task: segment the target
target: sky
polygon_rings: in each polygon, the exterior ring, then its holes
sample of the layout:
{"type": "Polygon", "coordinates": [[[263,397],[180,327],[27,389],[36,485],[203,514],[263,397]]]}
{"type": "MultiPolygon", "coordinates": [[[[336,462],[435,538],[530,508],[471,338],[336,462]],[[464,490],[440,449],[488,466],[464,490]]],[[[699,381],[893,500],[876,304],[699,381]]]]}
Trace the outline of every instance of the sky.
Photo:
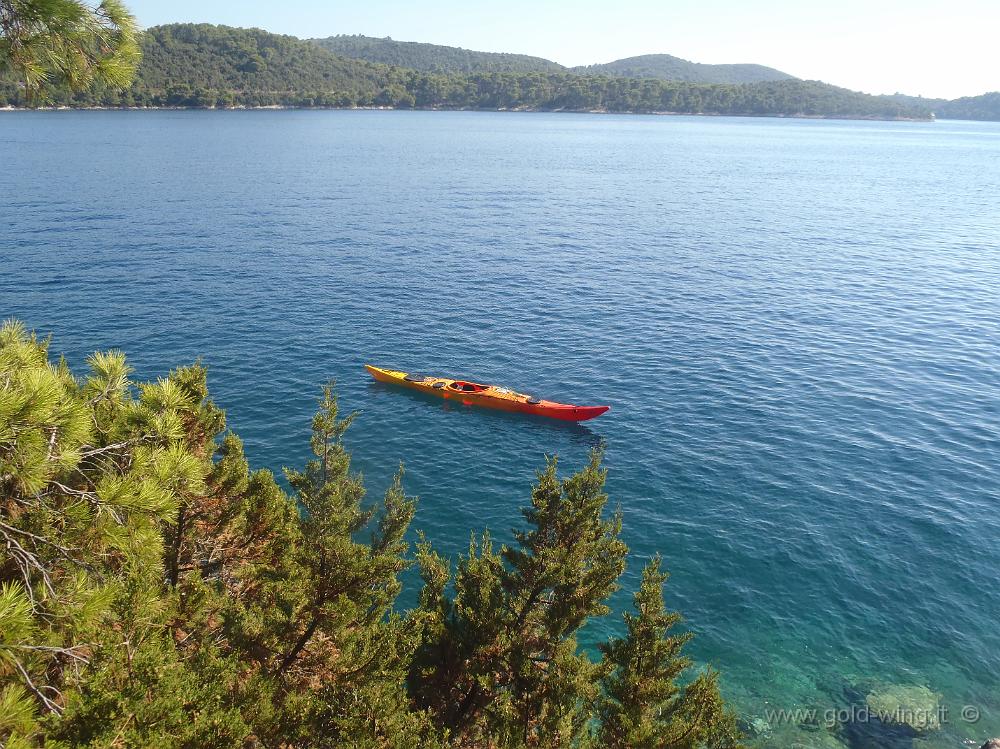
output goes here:
{"type": "Polygon", "coordinates": [[[475,0],[281,0],[125,0],[143,26],[177,22],[206,22],[264,29],[305,38],[355,34],[464,47],[468,49],[536,55],[570,66],[605,62],[641,54],[665,53],[702,63],[759,63],[805,79],[816,79],[868,93],[902,93],[949,99],[1000,90],[1000,0],[757,0],[509,0],[500,3],[475,0]]]}

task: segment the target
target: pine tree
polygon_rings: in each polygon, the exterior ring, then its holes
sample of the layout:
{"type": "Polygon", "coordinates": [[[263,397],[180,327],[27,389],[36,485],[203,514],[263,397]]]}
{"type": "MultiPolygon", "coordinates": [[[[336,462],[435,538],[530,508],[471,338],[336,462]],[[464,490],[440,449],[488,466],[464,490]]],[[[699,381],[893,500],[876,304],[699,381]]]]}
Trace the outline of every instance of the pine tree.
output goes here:
{"type": "Polygon", "coordinates": [[[338,417],[338,403],[331,383],[324,388],[319,410],[313,420],[311,445],[315,456],[302,471],[285,471],[302,512],[300,562],[303,572],[303,598],[287,619],[284,650],[273,660],[273,674],[319,691],[323,707],[312,718],[332,743],[387,745],[412,740],[412,732],[424,731],[420,716],[409,716],[404,675],[417,641],[408,635],[403,618],[392,609],[401,587],[397,576],[411,564],[404,558],[409,544],[403,539],[415,511],[415,502],[403,494],[401,469],[385,495],[377,523],[368,543],[356,540],[375,518],[375,508],[363,507],[364,488],[359,476],[351,472],[350,458],[341,439],[355,416],[338,417]]]}
{"type": "MultiPolygon", "coordinates": [[[[64,363],[48,363],[47,344],[13,321],[0,327],[0,578],[4,603],[0,615],[0,688],[4,697],[0,725],[9,726],[8,743],[24,742],[30,733],[46,728],[55,735],[79,714],[80,687],[111,663],[125,664],[118,671],[133,680],[135,660],[158,653],[175,660],[164,626],[168,604],[164,596],[164,534],[187,498],[203,492],[206,463],[186,447],[185,425],[191,403],[183,391],[181,377],[145,386],[138,399],[133,397],[125,356],[115,351],[90,357],[90,376],[79,382],[64,363]]],[[[120,681],[115,693],[127,692],[120,681]]]]}
{"type": "Polygon", "coordinates": [[[419,553],[425,581],[421,604],[425,619],[424,641],[410,678],[419,704],[427,706],[456,741],[507,746],[574,746],[584,739],[590,717],[589,705],[596,699],[597,666],[578,650],[574,635],[589,618],[607,613],[605,601],[617,587],[617,581],[624,568],[626,548],[620,538],[620,515],[603,518],[607,497],[603,492],[606,471],[600,466],[601,454],[595,451],[587,468],[566,480],[558,480],[556,460],[550,461],[532,493],[532,506],[523,512],[531,528],[515,534],[517,546],[495,551],[488,534],[470,543],[469,554],[458,562],[453,600],[444,599],[442,583],[446,574],[442,561],[426,547],[419,553]]]}
{"type": "Polygon", "coordinates": [[[691,637],[690,633],[671,635],[670,630],[681,621],[680,615],[666,610],[662,589],[668,575],[660,569],[661,561],[658,555],[644,568],[641,586],[633,598],[637,614],[625,613],[626,637],[613,639],[600,647],[604,654],[605,675],[602,681],[603,692],[598,704],[600,745],[609,749],[695,749],[701,747],[728,749],[739,745],[735,719],[724,707],[718,688],[716,673],[706,670],[685,687],[678,686],[678,678],[692,666],[691,661],[680,653],[691,637]]]}
{"type": "Polygon", "coordinates": [[[47,85],[65,83],[74,91],[84,90],[96,82],[118,89],[125,89],[131,82],[141,56],[138,41],[138,29],[134,18],[120,0],[103,0],[97,5],[79,0],[0,0],[0,72],[12,69],[24,87],[26,103],[31,107],[44,97],[47,85]]]}

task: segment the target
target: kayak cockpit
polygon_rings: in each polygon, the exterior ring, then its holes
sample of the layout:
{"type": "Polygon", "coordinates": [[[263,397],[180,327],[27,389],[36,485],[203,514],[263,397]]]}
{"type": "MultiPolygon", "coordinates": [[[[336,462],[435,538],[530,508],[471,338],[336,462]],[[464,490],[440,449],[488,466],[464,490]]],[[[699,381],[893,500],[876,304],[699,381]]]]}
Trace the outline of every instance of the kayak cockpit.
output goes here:
{"type": "Polygon", "coordinates": [[[450,390],[466,393],[480,393],[488,390],[490,386],[463,381],[453,381],[446,387],[450,390]]]}

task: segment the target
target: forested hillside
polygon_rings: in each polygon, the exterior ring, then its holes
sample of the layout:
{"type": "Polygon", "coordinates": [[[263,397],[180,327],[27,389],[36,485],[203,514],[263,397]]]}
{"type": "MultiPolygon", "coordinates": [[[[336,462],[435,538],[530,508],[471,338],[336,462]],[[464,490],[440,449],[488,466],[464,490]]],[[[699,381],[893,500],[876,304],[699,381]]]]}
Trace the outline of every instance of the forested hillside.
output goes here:
{"type": "Polygon", "coordinates": [[[377,68],[336,56],[294,37],[273,34],[259,29],[243,29],[203,24],[156,26],[145,33],[142,42],[143,61],[140,69],[141,83],[148,90],[161,91],[177,85],[235,91],[253,90],[279,92],[283,91],[328,90],[362,91],[385,84],[385,75],[377,68]]]}
{"type": "MultiPolygon", "coordinates": [[[[378,106],[405,108],[641,112],[865,118],[929,118],[929,110],[816,82],[788,80],[743,84],[699,84],[647,78],[614,77],[560,72],[437,74],[340,57],[310,42],[257,30],[207,25],[178,24],[151,28],[141,36],[143,58],[133,85],[124,92],[94,87],[75,94],[63,87],[48,90],[50,103],[74,106],[165,106],[188,107],[271,106],[335,107],[378,106]]],[[[12,81],[0,88],[0,104],[24,105],[23,94],[12,81]]]]}
{"type": "Polygon", "coordinates": [[[309,40],[333,53],[346,57],[433,73],[460,74],[504,72],[522,73],[529,72],[558,72],[566,70],[563,66],[542,58],[517,54],[480,52],[454,47],[414,42],[403,42],[385,38],[377,38],[358,35],[339,35],[326,38],[309,40]]]}
{"type": "Polygon", "coordinates": [[[329,104],[351,105],[390,84],[388,69],[334,55],[314,45],[294,37],[274,34],[257,29],[244,29],[204,24],[176,24],[150,28],[140,39],[143,58],[135,81],[129,90],[121,94],[111,91],[94,91],[74,95],[59,91],[59,101],[87,104],[154,106],[208,106],[302,104],[311,92],[324,92],[331,96],[329,104]]]}
{"type": "Polygon", "coordinates": [[[991,92],[979,96],[962,98],[945,102],[936,108],[936,113],[939,118],[974,120],[1000,121],[1000,92],[991,92]]]}
{"type": "Polygon", "coordinates": [[[965,97],[953,100],[918,97],[904,95],[898,93],[881,97],[907,106],[925,108],[933,112],[938,119],[976,120],[987,121],[1000,121],[1000,92],[993,92],[971,97],[965,97]]]}
{"type": "Polygon", "coordinates": [[[608,63],[576,67],[571,70],[581,74],[639,78],[650,78],[697,83],[715,83],[734,84],[786,80],[794,79],[793,76],[775,69],[755,64],[705,64],[692,62],[666,54],[653,54],[622,59],[608,63]]]}
{"type": "Polygon", "coordinates": [[[771,68],[753,64],[720,65],[700,64],[663,54],[644,55],[601,64],[568,68],[543,58],[515,54],[480,52],[454,47],[353,35],[340,35],[312,41],[326,49],[344,57],[409,68],[424,72],[451,74],[557,72],[595,76],[649,78],[691,83],[732,84],[793,79],[790,75],[771,68]]]}

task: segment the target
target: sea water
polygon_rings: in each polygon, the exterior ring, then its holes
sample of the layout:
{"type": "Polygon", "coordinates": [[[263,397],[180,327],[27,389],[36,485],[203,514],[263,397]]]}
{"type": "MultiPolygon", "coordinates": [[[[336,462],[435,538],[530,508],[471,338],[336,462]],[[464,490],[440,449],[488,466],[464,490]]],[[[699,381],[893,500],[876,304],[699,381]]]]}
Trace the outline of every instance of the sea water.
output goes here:
{"type": "Polygon", "coordinates": [[[86,355],[97,349],[125,349],[139,378],[155,378],[200,356],[209,367],[212,392],[257,467],[299,466],[308,456],[308,423],[323,382],[335,378],[343,410],[360,412],[346,440],[375,500],[402,461],[406,488],[421,502],[414,522],[444,554],[463,553],[474,530],[508,542],[545,456],[557,455],[565,473],[582,465],[592,447],[605,444],[609,496],[622,510],[631,559],[611,615],[587,628],[588,644],[618,631],[645,559],[661,551],[671,574],[667,603],[685,614],[696,661],[721,670],[723,689],[761,746],[880,746],[891,740],[850,713],[869,691],[924,687],[940,697],[942,728],[923,737],[893,736],[894,746],[962,746],[1000,732],[1000,125],[551,114],[336,111],[0,112],[0,313],[53,336],[53,351],[82,371],[86,355]],[[580,425],[468,408],[371,382],[363,363],[496,383],[562,402],[612,405],[606,416],[580,425]]]}

